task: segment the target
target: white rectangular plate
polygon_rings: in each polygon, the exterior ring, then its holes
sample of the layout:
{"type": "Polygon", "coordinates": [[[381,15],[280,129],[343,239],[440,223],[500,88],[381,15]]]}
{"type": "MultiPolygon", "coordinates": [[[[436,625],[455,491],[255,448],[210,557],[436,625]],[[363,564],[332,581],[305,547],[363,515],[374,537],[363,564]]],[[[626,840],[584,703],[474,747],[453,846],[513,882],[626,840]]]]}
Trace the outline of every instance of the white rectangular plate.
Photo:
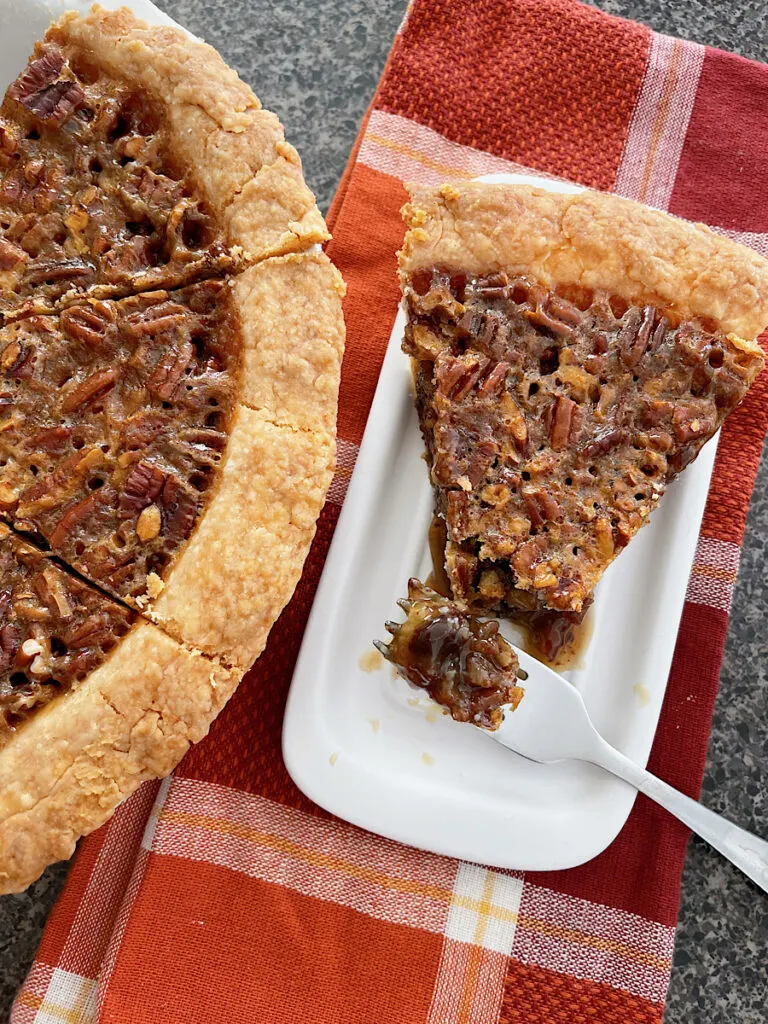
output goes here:
{"type": "MultiPolygon", "coordinates": [[[[575,866],[597,855],[616,837],[632,807],[635,791],[589,765],[567,762],[544,766],[528,762],[493,742],[482,731],[435,713],[435,706],[422,699],[414,706],[415,691],[385,666],[371,673],[360,668],[373,638],[384,636],[384,620],[402,617],[395,603],[412,574],[424,579],[430,567],[427,538],[433,500],[412,396],[408,359],[399,351],[405,318],[401,310],[395,324],[353,477],[316,597],[293,680],[285,719],[283,753],[294,782],[313,800],[335,814],[365,828],[416,847],[500,867],[547,870],[575,866]]],[[[566,673],[582,693],[595,725],[612,744],[639,763],[646,764],[659,717],[716,451],[714,439],[669,491],[650,522],[609,569],[600,583],[593,610],[593,632],[579,667],[566,673]]],[[[570,188],[548,180],[506,176],[556,190],[570,188]]]]}

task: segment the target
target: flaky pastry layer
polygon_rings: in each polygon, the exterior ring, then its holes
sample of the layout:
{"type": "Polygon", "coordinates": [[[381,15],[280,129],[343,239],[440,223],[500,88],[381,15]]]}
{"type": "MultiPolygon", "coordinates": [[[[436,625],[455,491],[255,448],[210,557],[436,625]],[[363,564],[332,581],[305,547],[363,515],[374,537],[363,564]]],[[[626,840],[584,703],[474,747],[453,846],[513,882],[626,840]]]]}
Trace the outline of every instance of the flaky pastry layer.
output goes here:
{"type": "Polygon", "coordinates": [[[244,373],[241,399],[244,404],[262,411],[275,422],[306,430],[317,427],[330,432],[335,431],[339,381],[345,338],[341,301],[345,292],[341,276],[324,253],[313,252],[264,261],[234,278],[233,295],[241,317],[244,373]]]}
{"type": "Polygon", "coordinates": [[[603,290],[639,305],[650,304],[677,314],[682,319],[707,316],[721,329],[753,340],[768,323],[768,261],[753,251],[709,230],[634,202],[611,195],[586,190],[578,194],[555,193],[524,185],[466,183],[441,185],[437,190],[413,185],[403,214],[409,229],[399,258],[402,276],[416,269],[437,266],[479,275],[504,270],[512,274],[532,275],[549,289],[565,284],[603,290]]]}

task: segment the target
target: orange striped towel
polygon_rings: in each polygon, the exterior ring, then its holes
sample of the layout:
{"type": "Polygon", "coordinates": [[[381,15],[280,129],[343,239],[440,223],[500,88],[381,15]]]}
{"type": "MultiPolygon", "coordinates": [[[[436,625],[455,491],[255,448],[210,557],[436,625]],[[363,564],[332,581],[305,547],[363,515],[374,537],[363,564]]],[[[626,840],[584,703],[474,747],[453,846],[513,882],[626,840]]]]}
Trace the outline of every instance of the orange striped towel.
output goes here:
{"type": "MultiPolygon", "coordinates": [[[[280,759],[280,727],[285,697],[306,619],[355,458],[398,302],[394,255],[402,237],[403,180],[428,182],[526,166],[641,200],[709,225],[768,254],[768,200],[761,166],[768,147],[768,69],[738,57],[661,35],[567,0],[415,0],[399,35],[330,214],[335,237],[329,251],[348,281],[348,348],[342,384],[338,472],[302,582],[261,658],[203,743],[192,750],[171,779],[140,789],[105,827],[84,842],[14,1010],[13,1022],[149,1024],[246,1021],[258,1024],[566,1024],[587,1019],[609,1024],[660,1022],[670,967],[687,832],[641,796],[621,836],[594,862],[570,871],[541,875],[496,871],[402,847],[329,817],[294,789],[280,759]]],[[[698,793],[747,506],[768,421],[767,380],[762,378],[724,428],[651,769],[688,793],[698,793]]]]}

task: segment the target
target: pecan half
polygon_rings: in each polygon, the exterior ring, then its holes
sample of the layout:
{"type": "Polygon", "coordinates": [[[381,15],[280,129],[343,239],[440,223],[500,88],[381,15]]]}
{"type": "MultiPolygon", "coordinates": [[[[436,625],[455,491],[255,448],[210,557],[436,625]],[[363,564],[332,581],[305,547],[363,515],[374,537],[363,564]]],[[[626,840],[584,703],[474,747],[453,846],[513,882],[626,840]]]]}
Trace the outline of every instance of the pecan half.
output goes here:
{"type": "Polygon", "coordinates": [[[24,71],[9,87],[8,95],[42,120],[63,121],[81,106],[85,98],[84,92],[78,82],[70,77],[59,78],[64,68],[64,56],[57,48],[47,47],[39,58],[31,62],[24,71]]]}
{"type": "Polygon", "coordinates": [[[593,440],[583,445],[579,450],[579,455],[584,459],[590,459],[606,453],[626,440],[626,435],[624,430],[619,428],[610,428],[598,433],[593,440]]]}
{"type": "Polygon", "coordinates": [[[622,360],[627,367],[631,369],[635,367],[647,350],[654,324],[655,316],[655,308],[647,305],[642,311],[636,308],[631,309],[627,316],[625,324],[619,332],[617,339],[622,360]]]}
{"type": "Polygon", "coordinates": [[[698,407],[692,404],[687,406],[678,406],[675,410],[673,416],[673,427],[675,435],[678,441],[684,443],[709,435],[714,431],[716,420],[714,413],[705,407],[698,407]]]}
{"type": "Polygon", "coordinates": [[[467,354],[456,358],[451,357],[440,359],[436,366],[435,375],[439,391],[454,401],[461,401],[475,386],[483,378],[491,363],[487,357],[474,353],[467,354]]]}
{"type": "Polygon", "coordinates": [[[54,83],[63,69],[65,61],[64,54],[58,48],[50,46],[44,48],[42,55],[38,58],[30,62],[24,70],[8,88],[8,95],[13,99],[19,102],[54,83]]]}
{"type": "Polygon", "coordinates": [[[548,309],[551,314],[558,319],[573,326],[575,326],[582,322],[584,314],[578,307],[561,296],[553,294],[549,297],[548,309]]]}
{"type": "Polygon", "coordinates": [[[78,305],[70,307],[62,311],[60,318],[62,328],[69,337],[95,347],[101,343],[109,325],[115,322],[117,314],[113,306],[106,302],[94,301],[87,305],[78,305]]]}
{"type": "Polygon", "coordinates": [[[503,390],[507,375],[510,369],[510,364],[506,362],[498,362],[494,368],[485,378],[478,388],[479,392],[484,395],[489,395],[499,394],[503,390]]]}
{"type": "Polygon", "coordinates": [[[209,428],[189,428],[181,431],[179,435],[180,440],[197,448],[202,447],[218,452],[222,452],[226,446],[228,435],[221,431],[209,428]]]}
{"type": "Polygon", "coordinates": [[[531,309],[524,309],[523,314],[529,321],[550,331],[554,334],[561,337],[568,337],[572,335],[574,330],[574,323],[559,319],[548,311],[545,297],[537,295],[535,307],[531,309]]]}
{"type": "Polygon", "coordinates": [[[117,371],[111,367],[105,367],[91,374],[66,395],[61,406],[63,412],[68,413],[97,397],[103,397],[116,383],[118,378],[117,371]]]}
{"type": "Polygon", "coordinates": [[[28,254],[22,249],[6,238],[0,237],[0,271],[6,271],[10,270],[20,262],[24,262],[28,260],[28,254]]]}
{"type": "Polygon", "coordinates": [[[473,291],[479,297],[485,300],[502,299],[508,297],[508,290],[509,280],[507,276],[504,272],[498,272],[478,279],[475,283],[473,291]]]}
{"type": "Polygon", "coordinates": [[[100,505],[108,503],[114,495],[109,488],[105,487],[93,492],[84,499],[68,507],[49,536],[49,543],[53,549],[60,549],[68,537],[81,522],[89,517],[100,505]]]}
{"type": "MultiPolygon", "coordinates": [[[[96,646],[105,643],[109,643],[114,635],[116,623],[113,618],[104,612],[93,614],[86,619],[73,630],[67,633],[66,638],[69,646],[73,648],[96,646]]],[[[124,632],[121,628],[118,632],[124,632]]]]}
{"type": "Polygon", "coordinates": [[[577,403],[568,397],[559,396],[556,401],[550,434],[552,448],[556,450],[562,449],[568,446],[571,439],[572,430],[574,426],[575,414],[578,410],[577,403]]]}
{"type": "Polygon", "coordinates": [[[196,520],[199,510],[199,502],[180,481],[175,475],[169,475],[163,487],[161,498],[162,505],[166,512],[165,520],[166,526],[165,534],[172,540],[183,540],[189,535],[196,520]]]}
{"type": "Polygon", "coordinates": [[[157,466],[145,461],[141,461],[132,468],[125,482],[120,498],[120,510],[124,517],[132,516],[155,502],[160,495],[167,478],[167,474],[157,466]]]}
{"type": "Polygon", "coordinates": [[[33,261],[27,265],[25,276],[25,283],[32,286],[66,280],[80,281],[85,278],[93,276],[93,268],[82,260],[76,259],[61,261],[43,259],[33,261]]]}
{"type": "Polygon", "coordinates": [[[127,422],[123,436],[126,451],[133,451],[144,447],[169,427],[172,421],[169,416],[158,413],[149,412],[136,415],[127,422]]]}
{"type": "Polygon", "coordinates": [[[543,526],[546,522],[562,520],[563,515],[561,507],[551,494],[543,488],[533,488],[525,487],[522,492],[523,499],[532,525],[537,528],[543,526]]]}
{"type": "Polygon", "coordinates": [[[186,341],[176,349],[172,349],[161,358],[147,382],[147,388],[163,401],[167,401],[172,398],[184,374],[194,355],[194,348],[190,342],[186,341]]]}

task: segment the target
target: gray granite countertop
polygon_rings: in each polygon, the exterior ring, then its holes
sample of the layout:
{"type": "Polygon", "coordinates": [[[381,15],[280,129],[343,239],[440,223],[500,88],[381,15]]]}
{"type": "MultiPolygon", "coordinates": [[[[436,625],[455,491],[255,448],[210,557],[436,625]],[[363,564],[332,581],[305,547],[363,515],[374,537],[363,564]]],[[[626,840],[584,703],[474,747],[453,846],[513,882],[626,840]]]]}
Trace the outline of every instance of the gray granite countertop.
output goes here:
{"type": "MultiPolygon", "coordinates": [[[[332,198],[362,117],[377,84],[391,41],[405,11],[403,0],[158,0],[159,6],[216,47],[254,88],[266,106],[281,115],[288,138],[300,148],[307,178],[324,211],[332,198]]],[[[665,1018],[666,1024],[764,1024],[768,1018],[768,974],[765,968],[768,942],[768,899],[706,845],[694,839],[688,854],[674,967],[665,1018]]],[[[753,500],[731,618],[703,794],[705,803],[751,830],[768,836],[768,789],[763,778],[768,759],[768,661],[763,631],[768,611],[768,458],[764,456],[753,500]]],[[[597,5],[609,12],[640,20],[656,29],[767,61],[768,0],[598,0],[597,5]]],[[[0,1021],[7,1019],[11,998],[31,963],[45,918],[65,878],[66,865],[57,865],[25,894],[0,899],[0,1021]]]]}

